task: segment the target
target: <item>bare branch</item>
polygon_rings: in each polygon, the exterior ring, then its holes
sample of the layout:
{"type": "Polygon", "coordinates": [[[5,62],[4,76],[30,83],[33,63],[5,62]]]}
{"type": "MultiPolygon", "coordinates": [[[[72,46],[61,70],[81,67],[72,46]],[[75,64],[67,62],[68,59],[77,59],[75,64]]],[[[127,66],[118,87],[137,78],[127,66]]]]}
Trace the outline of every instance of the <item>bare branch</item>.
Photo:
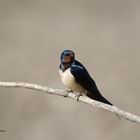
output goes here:
{"type": "MultiPolygon", "coordinates": [[[[96,101],[91,99],[86,96],[80,96],[78,101],[88,104],[92,105],[92,106],[106,110],[114,113],[128,120],[133,122],[137,122],[140,123],[140,117],[127,112],[120,109],[114,106],[112,106],[96,101]]],[[[47,93],[61,96],[65,96],[66,95],[66,91],[58,89],[55,89],[44,86],[28,83],[22,82],[0,82],[0,87],[16,87],[30,89],[40,91],[42,93],[47,93]]],[[[76,100],[77,100],[77,98],[74,93],[70,92],[69,91],[68,97],[72,98],[76,100]]]]}

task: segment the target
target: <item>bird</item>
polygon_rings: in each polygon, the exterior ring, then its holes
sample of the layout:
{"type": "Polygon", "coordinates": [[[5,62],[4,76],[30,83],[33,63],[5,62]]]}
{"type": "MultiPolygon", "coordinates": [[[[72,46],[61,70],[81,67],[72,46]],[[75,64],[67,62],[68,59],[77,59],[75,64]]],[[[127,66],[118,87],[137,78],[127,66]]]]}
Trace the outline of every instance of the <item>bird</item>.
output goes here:
{"type": "Polygon", "coordinates": [[[92,77],[90,75],[86,68],[78,61],[75,58],[75,53],[71,50],[64,50],[61,54],[60,59],[59,72],[62,83],[66,86],[66,88],[70,89],[71,91],[81,93],[77,96],[79,97],[84,94],[90,98],[103,103],[113,106],[114,105],[110,102],[104,97],[102,95],[98,89],[96,84],[92,77]]]}

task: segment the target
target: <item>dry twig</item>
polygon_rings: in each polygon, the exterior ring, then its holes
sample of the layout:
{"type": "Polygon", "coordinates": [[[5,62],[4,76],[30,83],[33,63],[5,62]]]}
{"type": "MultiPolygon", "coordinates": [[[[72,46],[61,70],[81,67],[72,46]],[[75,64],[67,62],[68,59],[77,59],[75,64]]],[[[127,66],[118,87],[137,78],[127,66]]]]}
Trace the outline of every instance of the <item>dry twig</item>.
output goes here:
{"type": "MultiPolygon", "coordinates": [[[[127,112],[120,109],[114,106],[112,106],[96,101],[91,99],[86,96],[80,96],[78,101],[81,102],[92,105],[92,106],[106,110],[114,113],[128,120],[133,122],[137,122],[140,123],[140,117],[127,112]]],[[[42,93],[47,93],[61,96],[65,96],[66,95],[66,91],[58,89],[55,89],[44,86],[28,83],[22,82],[0,82],[0,87],[16,87],[30,89],[40,91],[42,93]]],[[[74,93],[70,92],[69,91],[68,97],[72,98],[76,100],[77,100],[77,98],[74,93]]]]}

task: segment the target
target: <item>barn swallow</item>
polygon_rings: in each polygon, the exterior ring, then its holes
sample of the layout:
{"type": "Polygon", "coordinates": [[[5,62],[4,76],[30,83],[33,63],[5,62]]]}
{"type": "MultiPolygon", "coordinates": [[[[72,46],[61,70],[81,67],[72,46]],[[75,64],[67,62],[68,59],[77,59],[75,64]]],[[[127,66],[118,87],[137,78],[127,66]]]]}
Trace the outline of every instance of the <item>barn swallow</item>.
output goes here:
{"type": "Polygon", "coordinates": [[[73,91],[74,93],[74,91],[79,93],[84,94],[90,98],[98,101],[101,102],[105,103],[112,106],[113,104],[108,101],[108,100],[103,97],[97,87],[95,82],[90,75],[85,67],[79,62],[75,59],[75,55],[73,51],[69,50],[64,50],[61,55],[60,59],[61,63],[60,64],[59,71],[62,83],[69,89],[73,91]]]}

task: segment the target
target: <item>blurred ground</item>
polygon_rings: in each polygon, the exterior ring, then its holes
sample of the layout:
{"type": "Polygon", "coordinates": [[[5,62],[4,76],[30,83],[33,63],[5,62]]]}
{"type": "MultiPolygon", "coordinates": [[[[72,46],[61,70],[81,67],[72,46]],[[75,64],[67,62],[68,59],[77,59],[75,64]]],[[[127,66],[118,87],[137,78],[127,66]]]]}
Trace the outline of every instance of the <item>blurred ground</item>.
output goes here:
{"type": "MultiPolygon", "coordinates": [[[[140,67],[139,63],[140,57],[140,6],[140,1],[136,0],[70,0],[12,0],[0,0],[0,81],[24,81],[49,86],[55,88],[64,88],[60,82],[58,73],[59,57],[61,52],[65,49],[71,49],[75,51],[78,60],[82,62],[96,81],[100,90],[105,97],[117,106],[125,110],[135,114],[140,115],[139,105],[140,92],[140,74],[139,76],[140,67]]],[[[0,140],[49,140],[91,140],[95,139],[98,140],[102,139],[107,140],[133,140],[139,140],[140,134],[140,127],[138,124],[129,122],[125,120],[118,120],[114,114],[74,101],[70,99],[51,95],[42,95],[36,94],[37,92],[29,90],[13,88],[9,89],[0,88],[0,129],[6,129],[6,133],[0,133],[0,140]]]]}

